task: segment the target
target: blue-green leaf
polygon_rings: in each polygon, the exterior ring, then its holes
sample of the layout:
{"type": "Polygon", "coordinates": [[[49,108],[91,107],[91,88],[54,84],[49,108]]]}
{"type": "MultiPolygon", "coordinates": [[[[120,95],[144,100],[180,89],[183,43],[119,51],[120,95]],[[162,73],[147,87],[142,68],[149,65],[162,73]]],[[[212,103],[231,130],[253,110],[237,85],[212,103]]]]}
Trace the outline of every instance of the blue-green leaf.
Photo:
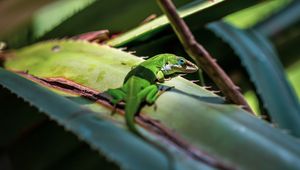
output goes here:
{"type": "Polygon", "coordinates": [[[298,100],[286,79],[283,69],[274,50],[269,42],[261,35],[253,30],[240,30],[230,25],[223,22],[217,22],[209,25],[208,27],[232,46],[235,51],[246,68],[258,92],[262,99],[265,106],[275,123],[280,127],[287,130],[296,136],[300,137],[300,106],[298,100]]]}
{"type": "Polygon", "coordinates": [[[77,104],[65,98],[15,74],[0,68],[0,83],[7,88],[33,105],[38,107],[42,111],[65,127],[66,129],[71,131],[78,135],[82,139],[88,142],[93,147],[102,152],[111,159],[121,165],[125,169],[134,169],[138,170],[143,169],[147,169],[151,170],[156,169],[167,169],[168,163],[165,155],[160,152],[159,151],[128,132],[117,127],[112,124],[97,117],[89,110],[82,108],[77,104]]]}
{"type": "Polygon", "coordinates": [[[275,35],[280,32],[299,21],[300,17],[300,1],[296,0],[295,0],[290,3],[290,4],[280,11],[254,26],[254,29],[264,35],[269,36],[275,35]]]}
{"type": "MultiPolygon", "coordinates": [[[[261,120],[247,113],[237,106],[223,103],[218,96],[182,78],[178,77],[165,82],[165,86],[175,86],[175,88],[162,94],[156,102],[157,110],[152,106],[144,106],[141,110],[142,114],[159,121],[164,128],[163,134],[169,131],[169,135],[178,135],[179,141],[167,135],[157,136],[147,131],[152,129],[139,127],[142,132],[148,132],[145,136],[160,144],[167,149],[174,151],[178,169],[211,169],[199,160],[198,153],[202,151],[214,157],[218,161],[227,163],[232,166],[242,169],[299,169],[299,163],[300,153],[299,142],[292,137],[283,133],[261,120]],[[170,143],[184,141],[184,145],[176,143],[179,149],[170,143]],[[196,156],[197,160],[191,159],[191,153],[196,156]],[[219,98],[219,100],[211,100],[219,98]]],[[[7,58],[4,63],[5,69],[27,72],[42,79],[49,80],[64,78],[62,82],[69,81],[75,83],[77,87],[87,87],[91,90],[104,91],[108,88],[120,87],[124,78],[132,66],[142,61],[142,59],[120,50],[103,45],[83,41],[61,40],[40,43],[7,53],[7,58]]],[[[124,128],[123,116],[119,114],[111,115],[111,108],[101,102],[88,101],[78,95],[62,93],[83,108],[89,108],[94,111],[94,115],[100,117],[101,122],[107,121],[124,128]]],[[[33,87],[29,89],[35,98],[48,98],[44,93],[40,93],[33,87]]],[[[87,124],[85,119],[93,114],[80,115],[82,119],[83,125],[78,123],[76,128],[87,124]]],[[[52,115],[51,110],[58,107],[47,100],[50,109],[45,113],[52,115]]],[[[90,132],[98,135],[99,130],[90,125],[90,132]]],[[[148,149],[144,151],[144,159],[150,159],[148,149]]],[[[101,142],[99,138],[93,140],[90,144],[101,142]]],[[[64,121],[65,126],[69,128],[70,121],[64,121]]],[[[138,162],[133,156],[129,161],[138,162]]],[[[3,80],[9,78],[1,76],[0,84],[3,80]]],[[[131,138],[121,139],[127,143],[131,138]]],[[[18,86],[25,86],[20,82],[16,82],[18,86]]],[[[16,91],[21,95],[25,92],[16,91]]],[[[143,149],[141,146],[133,149],[143,149]]],[[[131,150],[123,149],[125,153],[131,150]]],[[[84,132],[72,131],[79,134],[84,132]]],[[[113,130],[106,133],[113,134],[113,130]]],[[[39,108],[44,106],[34,105],[39,108]]],[[[110,142],[119,144],[113,140],[110,142]]],[[[80,117],[72,116],[77,119],[80,117]]],[[[55,92],[59,91],[58,87],[55,92]]]]}

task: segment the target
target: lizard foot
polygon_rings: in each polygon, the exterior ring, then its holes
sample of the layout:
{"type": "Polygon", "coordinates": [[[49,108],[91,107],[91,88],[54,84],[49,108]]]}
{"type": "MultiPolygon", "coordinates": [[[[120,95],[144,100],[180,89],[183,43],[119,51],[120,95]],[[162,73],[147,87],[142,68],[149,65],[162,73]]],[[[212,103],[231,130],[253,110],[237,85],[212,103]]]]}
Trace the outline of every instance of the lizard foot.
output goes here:
{"type": "Polygon", "coordinates": [[[174,86],[168,86],[165,88],[163,88],[159,91],[158,96],[162,95],[163,93],[172,89],[176,87],[174,86]]]}

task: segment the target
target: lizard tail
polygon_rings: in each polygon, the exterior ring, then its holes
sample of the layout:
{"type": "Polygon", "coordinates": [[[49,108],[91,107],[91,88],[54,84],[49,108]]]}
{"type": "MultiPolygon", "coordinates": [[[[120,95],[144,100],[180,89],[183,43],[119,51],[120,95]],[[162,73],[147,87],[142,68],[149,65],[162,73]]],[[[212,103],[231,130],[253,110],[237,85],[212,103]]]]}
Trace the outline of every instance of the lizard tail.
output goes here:
{"type": "Polygon", "coordinates": [[[155,147],[161,151],[166,154],[167,159],[169,160],[168,165],[168,170],[176,170],[174,157],[170,151],[159,144],[158,144],[142,135],[135,125],[134,119],[137,112],[138,112],[140,104],[141,104],[141,100],[135,99],[133,100],[131,99],[126,102],[125,111],[125,118],[127,126],[130,131],[134,133],[138,136],[146,141],[150,144],[154,145],[155,147]]]}
{"type": "Polygon", "coordinates": [[[138,112],[141,101],[137,99],[133,99],[135,100],[129,100],[126,102],[125,111],[125,118],[128,129],[137,135],[141,137],[142,137],[142,136],[135,125],[135,123],[134,121],[136,113],[138,112]]]}

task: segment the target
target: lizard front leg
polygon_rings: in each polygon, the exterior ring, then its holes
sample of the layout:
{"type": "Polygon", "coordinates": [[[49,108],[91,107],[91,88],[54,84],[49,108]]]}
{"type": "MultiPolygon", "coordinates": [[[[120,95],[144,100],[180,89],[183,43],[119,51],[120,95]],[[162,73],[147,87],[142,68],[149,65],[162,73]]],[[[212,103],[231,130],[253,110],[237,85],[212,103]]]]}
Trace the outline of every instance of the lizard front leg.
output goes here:
{"type": "Polygon", "coordinates": [[[165,81],[165,77],[163,72],[162,71],[158,71],[156,74],[156,78],[158,82],[163,83],[165,81]]]}
{"type": "Polygon", "coordinates": [[[118,88],[114,89],[109,89],[105,92],[108,94],[112,97],[111,101],[110,101],[113,105],[113,109],[111,113],[113,115],[115,113],[116,109],[116,105],[126,97],[126,93],[121,89],[123,88],[118,88]]]}
{"type": "Polygon", "coordinates": [[[158,97],[158,90],[159,92],[157,85],[153,84],[154,85],[151,85],[143,89],[143,90],[139,92],[138,97],[142,100],[146,101],[149,104],[153,104],[156,100],[158,97]]]}
{"type": "Polygon", "coordinates": [[[154,110],[158,109],[157,108],[156,104],[155,103],[155,102],[160,95],[159,90],[157,85],[155,84],[156,85],[151,85],[142,90],[139,94],[139,97],[143,100],[147,102],[149,104],[154,104],[154,110]]]}

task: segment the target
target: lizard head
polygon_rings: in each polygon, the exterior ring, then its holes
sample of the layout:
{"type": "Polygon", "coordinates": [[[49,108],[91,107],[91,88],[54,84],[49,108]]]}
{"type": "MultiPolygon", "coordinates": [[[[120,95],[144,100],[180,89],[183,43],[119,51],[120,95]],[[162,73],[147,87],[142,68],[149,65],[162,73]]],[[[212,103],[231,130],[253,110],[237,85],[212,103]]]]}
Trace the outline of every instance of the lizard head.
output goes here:
{"type": "Polygon", "coordinates": [[[198,67],[196,65],[182,57],[171,54],[166,54],[165,53],[166,57],[165,63],[161,69],[162,72],[166,75],[178,74],[183,73],[193,73],[197,71],[198,69],[198,67]]]}

